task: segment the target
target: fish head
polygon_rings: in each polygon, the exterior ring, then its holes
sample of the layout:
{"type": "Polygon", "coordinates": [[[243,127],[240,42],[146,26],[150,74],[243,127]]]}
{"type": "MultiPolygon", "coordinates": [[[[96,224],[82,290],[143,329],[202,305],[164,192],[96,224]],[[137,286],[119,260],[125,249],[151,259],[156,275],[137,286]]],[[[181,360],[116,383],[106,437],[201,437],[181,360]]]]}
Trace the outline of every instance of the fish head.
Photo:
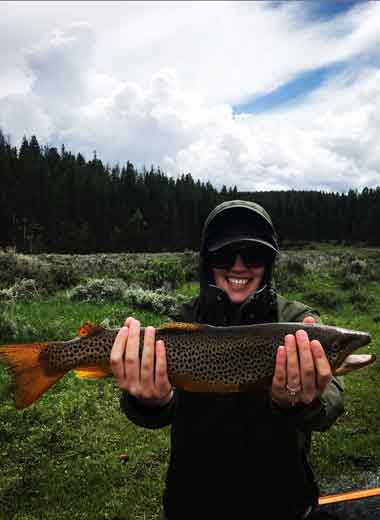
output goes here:
{"type": "Polygon", "coordinates": [[[329,332],[329,337],[326,345],[323,345],[327,351],[328,356],[332,365],[332,368],[336,369],[340,367],[348,356],[358,349],[370,343],[371,341],[371,336],[367,332],[357,331],[341,328],[334,328],[333,326],[329,332]]]}

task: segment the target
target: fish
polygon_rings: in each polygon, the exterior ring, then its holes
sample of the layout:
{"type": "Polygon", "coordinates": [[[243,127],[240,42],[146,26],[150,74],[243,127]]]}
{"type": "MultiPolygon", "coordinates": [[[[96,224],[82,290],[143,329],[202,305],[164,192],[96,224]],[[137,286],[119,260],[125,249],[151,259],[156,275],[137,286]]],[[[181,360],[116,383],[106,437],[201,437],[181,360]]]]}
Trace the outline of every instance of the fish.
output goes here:
{"type": "MultiPolygon", "coordinates": [[[[277,348],[284,343],[284,337],[301,329],[306,331],[310,340],[320,340],[335,375],[342,375],[373,363],[377,357],[373,354],[351,354],[356,350],[370,343],[371,337],[368,333],[319,324],[291,323],[268,323],[225,327],[196,323],[167,322],[156,329],[156,339],[165,341],[169,381],[173,386],[196,392],[239,392],[252,390],[261,385],[269,385],[274,373],[277,348]]],[[[26,408],[36,401],[65,374],[72,370],[80,378],[95,379],[112,375],[110,364],[110,352],[119,329],[111,329],[87,321],[79,330],[76,337],[70,340],[8,345],[0,345],[0,363],[5,364],[15,383],[15,405],[17,409],[26,408]]],[[[144,342],[140,341],[140,357],[144,342]]],[[[145,329],[141,328],[141,340],[145,329]]]]}

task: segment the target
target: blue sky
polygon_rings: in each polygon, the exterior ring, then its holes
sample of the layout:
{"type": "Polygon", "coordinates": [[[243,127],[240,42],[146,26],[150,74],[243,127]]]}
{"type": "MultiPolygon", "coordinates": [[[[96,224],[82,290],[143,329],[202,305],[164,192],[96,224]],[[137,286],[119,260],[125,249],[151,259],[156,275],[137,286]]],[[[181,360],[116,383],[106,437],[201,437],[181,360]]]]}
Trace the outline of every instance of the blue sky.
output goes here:
{"type": "Polygon", "coordinates": [[[270,3],[273,8],[281,8],[285,4],[289,4],[289,2],[298,3],[305,13],[305,16],[311,20],[314,19],[330,19],[348,11],[359,4],[364,4],[367,0],[274,0],[270,3]],[[302,7],[301,4],[305,4],[302,7]]]}
{"type": "Polygon", "coordinates": [[[307,8],[309,13],[309,16],[317,18],[330,19],[335,16],[337,16],[348,11],[352,8],[360,4],[364,4],[367,0],[292,0],[294,1],[298,1],[309,4],[307,8]]]}
{"type": "Polygon", "coordinates": [[[234,106],[234,112],[238,114],[241,113],[259,113],[269,111],[278,110],[285,107],[289,107],[292,103],[300,102],[313,91],[321,87],[322,83],[343,69],[344,65],[340,63],[322,67],[301,73],[295,78],[287,82],[272,92],[257,96],[253,99],[243,104],[234,106]]]}
{"type": "Polygon", "coordinates": [[[322,189],[326,191],[343,191],[380,186],[380,57],[380,2],[298,0],[281,2],[257,1],[97,1],[90,4],[86,1],[30,1],[0,1],[0,127],[17,147],[24,136],[36,135],[40,143],[69,149],[90,159],[96,149],[98,158],[111,165],[131,161],[138,168],[154,165],[172,177],[190,172],[194,178],[220,185],[235,186],[242,191],[284,189],[322,189]]]}
{"type": "MultiPolygon", "coordinates": [[[[332,77],[353,66],[352,60],[349,59],[302,72],[274,90],[257,96],[233,107],[235,113],[258,113],[281,109],[283,107],[288,107],[290,104],[299,102],[313,91],[321,87],[321,85],[332,77]]],[[[308,23],[317,21],[330,22],[335,18],[347,13],[353,8],[363,6],[367,3],[366,0],[290,0],[293,4],[297,4],[302,11],[302,15],[308,23]]],[[[289,5],[289,0],[276,0],[271,3],[273,8],[277,9],[289,5]]]]}

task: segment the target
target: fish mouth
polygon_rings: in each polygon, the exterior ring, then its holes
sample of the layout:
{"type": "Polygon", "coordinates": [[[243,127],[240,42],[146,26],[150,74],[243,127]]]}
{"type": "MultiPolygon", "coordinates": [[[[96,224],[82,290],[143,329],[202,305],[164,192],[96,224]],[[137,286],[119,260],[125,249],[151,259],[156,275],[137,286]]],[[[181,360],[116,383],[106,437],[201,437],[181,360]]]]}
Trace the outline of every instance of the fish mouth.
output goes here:
{"type": "Polygon", "coordinates": [[[360,348],[365,346],[369,344],[372,340],[371,335],[365,332],[356,332],[354,333],[349,333],[347,339],[346,343],[348,348],[343,352],[339,359],[337,366],[343,365],[347,358],[354,352],[360,348]]]}
{"type": "Polygon", "coordinates": [[[338,367],[338,368],[334,370],[334,375],[340,376],[370,365],[375,362],[377,358],[375,354],[349,354],[344,360],[338,367]]]}

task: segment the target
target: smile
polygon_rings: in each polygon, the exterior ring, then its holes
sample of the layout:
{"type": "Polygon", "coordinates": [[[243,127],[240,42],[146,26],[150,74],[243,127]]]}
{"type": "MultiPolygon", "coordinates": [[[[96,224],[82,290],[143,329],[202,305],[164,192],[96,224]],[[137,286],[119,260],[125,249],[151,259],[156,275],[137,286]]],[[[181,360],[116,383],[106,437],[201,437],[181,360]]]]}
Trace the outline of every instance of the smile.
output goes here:
{"type": "Polygon", "coordinates": [[[230,284],[241,287],[247,285],[249,281],[249,279],[247,278],[237,278],[227,277],[227,280],[230,284]]]}

